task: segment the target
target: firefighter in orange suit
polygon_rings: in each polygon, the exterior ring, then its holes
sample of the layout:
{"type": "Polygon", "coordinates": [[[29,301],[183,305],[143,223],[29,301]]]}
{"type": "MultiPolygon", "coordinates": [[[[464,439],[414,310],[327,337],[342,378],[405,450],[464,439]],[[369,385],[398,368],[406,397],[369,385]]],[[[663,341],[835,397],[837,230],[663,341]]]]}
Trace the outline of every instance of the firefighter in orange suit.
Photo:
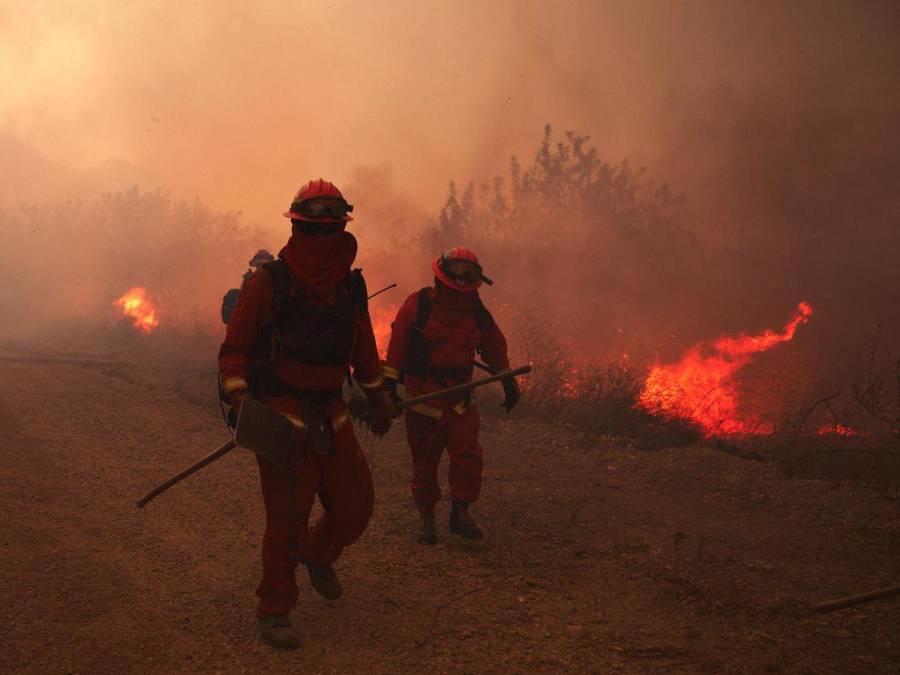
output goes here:
{"type": "MultiPolygon", "coordinates": [[[[413,397],[470,381],[477,352],[492,372],[508,369],[507,342],[501,330],[481,301],[478,291],[483,282],[491,283],[484,275],[476,255],[469,249],[455,247],[433,261],[435,284],[408,297],[394,321],[384,370],[385,386],[396,400],[398,381],[403,381],[408,396],[413,397]]],[[[469,505],[478,498],[482,483],[483,451],[478,439],[479,425],[478,412],[470,394],[453,399],[435,399],[405,410],[405,424],[413,461],[412,496],[422,519],[417,538],[423,544],[436,544],[435,507],[441,497],[437,473],[443,450],[447,448],[449,459],[449,484],[452,500],[449,530],[467,539],[479,539],[484,535],[469,513],[469,505]]],[[[508,412],[519,401],[520,393],[514,378],[503,380],[505,395],[504,406],[508,412]]]]}
{"type": "MultiPolygon", "coordinates": [[[[250,260],[248,264],[249,269],[244,274],[242,279],[241,288],[251,278],[255,270],[270,262],[274,262],[274,257],[266,249],[259,249],[250,260]]],[[[233,288],[228,290],[223,298],[221,310],[221,314],[222,322],[227,325],[233,312],[240,294],[240,288],[233,288]]]]}
{"type": "Polygon", "coordinates": [[[247,395],[258,398],[288,417],[296,427],[295,441],[287,468],[283,470],[257,456],[266,517],[262,554],[264,574],[256,592],[259,598],[257,612],[263,641],[281,649],[296,646],[296,637],[288,618],[299,597],[294,573],[298,564],[306,565],[313,588],[330,600],[341,596],[342,587],[333,566],[344,548],[364,533],[373,507],[373,487],[369,467],[356,439],[341,390],[349,369],[368,396],[375,413],[373,430],[382,436],[390,427],[391,401],[383,386],[380,362],[366,301],[366,289],[360,270],[351,269],[357,253],[357,241],[345,228],[353,208],[333,184],[322,180],[311,181],[298,191],[286,216],[292,220],[292,234],[276,261],[261,266],[244,285],[218,356],[224,391],[237,411],[247,395]],[[325,513],[309,528],[308,518],[317,494],[325,513]]]}

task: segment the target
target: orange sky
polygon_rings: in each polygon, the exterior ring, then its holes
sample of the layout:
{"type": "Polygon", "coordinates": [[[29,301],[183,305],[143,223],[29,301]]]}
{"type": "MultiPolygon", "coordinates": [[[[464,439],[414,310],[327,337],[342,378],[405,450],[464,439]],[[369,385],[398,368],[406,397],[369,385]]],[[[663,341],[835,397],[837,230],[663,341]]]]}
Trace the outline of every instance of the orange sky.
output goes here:
{"type": "MultiPolygon", "coordinates": [[[[591,135],[603,158],[616,163],[625,157],[690,197],[688,217],[707,232],[729,231],[733,213],[767,192],[765,166],[770,147],[754,159],[755,146],[720,148],[717,144],[749,133],[729,125],[750,110],[781,135],[823,111],[856,119],[861,139],[836,127],[829,143],[882,146],[880,136],[893,133],[900,67],[897,12],[890,2],[853,3],[708,0],[571,1],[552,4],[527,0],[429,2],[406,0],[374,3],[345,0],[324,2],[154,1],[139,2],[7,0],[0,9],[0,209],[31,202],[90,200],[98,193],[136,184],[143,189],[164,188],[177,197],[197,197],[214,209],[243,211],[248,221],[281,233],[280,215],[299,185],[319,175],[351,188],[358,167],[376,167],[402,196],[429,214],[440,208],[449,180],[484,179],[505,171],[511,154],[532,155],[546,123],[591,135]]],[[[365,221],[367,195],[356,192],[358,225],[365,221]]],[[[762,143],[772,134],[757,124],[762,143]]]]}
{"type": "MultiPolygon", "coordinates": [[[[726,84],[776,97],[835,56],[816,51],[822,41],[851,39],[845,29],[858,19],[851,8],[812,10],[801,2],[775,12],[743,2],[562,2],[558,6],[535,2],[223,2],[47,2],[15,0],[0,6],[0,133],[42,153],[51,165],[83,171],[106,187],[129,182],[159,186],[261,219],[280,211],[300,182],[318,174],[345,184],[355,166],[390,166],[396,181],[430,210],[438,204],[449,180],[485,176],[504,169],[511,152],[532,152],[545,122],[592,134],[606,155],[615,160],[630,155],[639,163],[658,163],[666,99],[673,91],[698,92],[726,84]]],[[[14,195],[32,197],[33,180],[14,195]]]]}

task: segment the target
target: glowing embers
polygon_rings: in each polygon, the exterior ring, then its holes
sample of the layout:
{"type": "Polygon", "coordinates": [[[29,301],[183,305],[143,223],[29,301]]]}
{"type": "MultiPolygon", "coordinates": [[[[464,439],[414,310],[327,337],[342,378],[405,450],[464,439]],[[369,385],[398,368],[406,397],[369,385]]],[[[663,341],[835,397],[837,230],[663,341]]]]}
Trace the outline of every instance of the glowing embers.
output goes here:
{"type": "Polygon", "coordinates": [[[113,303],[120,308],[123,316],[131,318],[134,329],[148,334],[159,326],[159,311],[148,298],[145,289],[141,287],[133,287],[113,303]]]}
{"type": "Polygon", "coordinates": [[[840,423],[836,423],[822,426],[817,429],[816,434],[820,436],[834,436],[845,437],[868,436],[868,433],[857,431],[851,427],[840,423]]]}
{"type": "Polygon", "coordinates": [[[639,404],[649,410],[675,416],[690,418],[699,424],[707,435],[720,434],[743,434],[762,433],[770,431],[758,422],[741,418],[739,407],[739,393],[733,385],[733,376],[752,360],[754,354],[768,350],[781,343],[792,340],[799,324],[807,322],[813,311],[809,304],[800,302],[794,315],[781,332],[768,330],[758,335],[723,336],[710,343],[702,342],[690,348],[677,363],[654,366],[650,371],[639,398],[639,404]]]}

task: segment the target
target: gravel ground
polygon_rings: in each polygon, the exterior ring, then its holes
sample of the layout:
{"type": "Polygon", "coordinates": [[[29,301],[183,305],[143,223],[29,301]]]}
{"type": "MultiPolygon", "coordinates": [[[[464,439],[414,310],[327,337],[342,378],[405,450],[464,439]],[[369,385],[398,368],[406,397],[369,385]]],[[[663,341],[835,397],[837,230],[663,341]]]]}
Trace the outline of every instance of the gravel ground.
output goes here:
{"type": "Polygon", "coordinates": [[[300,650],[278,653],[258,643],[254,609],[263,519],[254,459],[239,449],[138,511],[133,502],[154,485],[228,439],[210,392],[212,363],[156,356],[139,364],[97,356],[0,354],[5,386],[0,391],[0,645],[0,672],[46,673],[169,672],[409,672],[608,671],[865,673],[900,672],[900,598],[821,616],[811,607],[816,601],[900,583],[900,512],[896,498],[854,483],[787,479],[770,463],[747,461],[705,446],[640,452],[605,439],[522,420],[487,418],[483,423],[486,464],[484,494],[474,513],[490,535],[479,545],[465,545],[445,532],[448,504],[440,504],[441,544],[431,549],[413,543],[416,520],[407,489],[409,459],[401,426],[382,440],[361,439],[373,462],[377,499],[370,529],[338,562],[346,597],[330,604],[306,588],[293,618],[301,636],[300,650]]]}

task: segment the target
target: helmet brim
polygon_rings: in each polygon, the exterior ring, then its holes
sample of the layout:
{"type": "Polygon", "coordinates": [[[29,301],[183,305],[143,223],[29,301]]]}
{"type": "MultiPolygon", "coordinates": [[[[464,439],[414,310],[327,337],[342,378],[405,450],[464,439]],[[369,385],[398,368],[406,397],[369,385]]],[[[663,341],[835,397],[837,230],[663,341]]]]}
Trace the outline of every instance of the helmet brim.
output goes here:
{"type": "Polygon", "coordinates": [[[330,217],[325,217],[319,218],[306,216],[297,212],[290,211],[283,213],[283,216],[292,219],[310,222],[349,222],[355,219],[348,214],[341,218],[337,219],[330,217]]]}

